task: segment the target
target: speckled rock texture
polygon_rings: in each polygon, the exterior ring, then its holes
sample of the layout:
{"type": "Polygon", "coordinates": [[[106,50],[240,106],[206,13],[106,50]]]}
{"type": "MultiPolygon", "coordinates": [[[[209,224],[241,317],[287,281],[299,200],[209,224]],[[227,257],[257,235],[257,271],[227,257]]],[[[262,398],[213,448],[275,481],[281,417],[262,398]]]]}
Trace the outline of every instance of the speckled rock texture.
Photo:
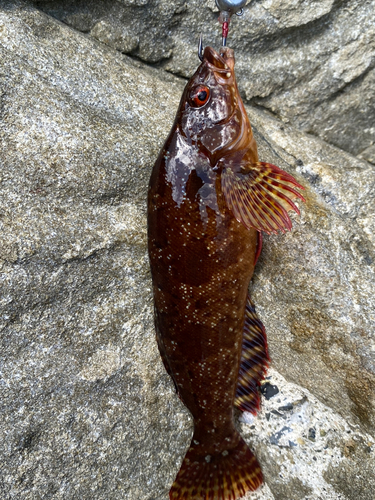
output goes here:
{"type": "MultiPolygon", "coordinates": [[[[150,279],[146,246],[145,200],[151,167],[172,123],[184,82],[156,68],[150,68],[44,14],[27,3],[17,1],[0,3],[0,405],[0,499],[165,500],[192,433],[190,416],[178,399],[160,360],[154,336],[150,279]]],[[[237,424],[259,457],[267,483],[260,491],[246,496],[250,500],[373,500],[375,460],[374,235],[374,166],[277,120],[267,112],[248,107],[262,159],[276,163],[296,176],[306,187],[307,204],[300,204],[301,216],[295,216],[293,232],[265,238],[264,249],[251,287],[258,311],[267,328],[273,367],[262,389],[266,397],[259,419],[244,413],[237,424]]]]}
{"type": "Polygon", "coordinates": [[[257,140],[261,158],[269,158],[271,152],[273,162],[287,169],[292,164],[307,188],[306,195],[307,203],[301,207],[301,217],[294,217],[294,229],[282,237],[265,237],[265,244],[253,282],[254,299],[268,332],[274,366],[294,380],[308,388],[343,415],[354,415],[358,423],[369,429],[375,429],[375,292],[375,254],[374,250],[375,238],[375,170],[373,166],[318,140],[293,129],[255,109],[248,108],[249,117],[260,136],[257,140]]]}
{"type": "MultiPolygon", "coordinates": [[[[243,15],[240,19],[234,16],[230,26],[229,45],[235,49],[240,89],[247,102],[259,105],[270,110],[278,117],[300,129],[315,135],[353,154],[375,163],[373,147],[375,142],[375,25],[374,20],[375,0],[253,0],[248,2],[243,15]]],[[[196,67],[196,48],[199,35],[202,31],[205,44],[214,45],[219,43],[221,33],[215,0],[111,0],[105,1],[48,0],[35,3],[53,16],[122,52],[132,54],[149,63],[157,63],[169,72],[188,77],[196,67]]]]}

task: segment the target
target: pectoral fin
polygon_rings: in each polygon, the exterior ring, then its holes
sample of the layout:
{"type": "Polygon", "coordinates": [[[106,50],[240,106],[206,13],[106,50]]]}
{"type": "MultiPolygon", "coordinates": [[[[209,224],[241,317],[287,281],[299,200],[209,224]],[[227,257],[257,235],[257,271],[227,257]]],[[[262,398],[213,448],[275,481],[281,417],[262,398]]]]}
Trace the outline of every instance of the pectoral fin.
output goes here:
{"type": "Polygon", "coordinates": [[[292,224],[287,211],[291,209],[299,213],[298,207],[293,203],[292,198],[298,198],[305,202],[303,196],[293,188],[304,189],[291,175],[272,164],[263,162],[249,163],[242,160],[237,168],[227,167],[223,169],[221,180],[222,189],[228,207],[236,219],[248,228],[254,228],[259,231],[264,231],[269,234],[292,229],[292,224]]]}

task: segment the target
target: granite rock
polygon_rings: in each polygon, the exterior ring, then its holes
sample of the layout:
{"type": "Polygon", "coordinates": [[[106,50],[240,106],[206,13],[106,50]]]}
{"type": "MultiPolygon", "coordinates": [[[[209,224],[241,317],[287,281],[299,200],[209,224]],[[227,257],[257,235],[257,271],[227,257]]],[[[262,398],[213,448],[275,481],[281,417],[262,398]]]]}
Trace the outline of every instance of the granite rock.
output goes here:
{"type": "MultiPolygon", "coordinates": [[[[242,18],[233,17],[228,42],[236,51],[240,89],[246,101],[266,108],[283,120],[302,130],[318,136],[355,155],[361,155],[375,144],[375,26],[373,22],[375,0],[252,0],[246,7],[242,18]]],[[[175,0],[101,1],[49,0],[36,2],[41,9],[77,29],[88,32],[95,38],[125,53],[129,53],[150,63],[158,63],[168,71],[188,78],[196,66],[196,44],[202,31],[205,44],[218,45],[220,38],[220,26],[217,21],[218,13],[214,0],[175,0]]],[[[374,161],[372,156],[363,156],[369,161],[374,161]]]]}
{"type": "Polygon", "coordinates": [[[258,110],[249,108],[250,119],[259,134],[260,157],[271,159],[281,166],[294,165],[296,170],[304,179],[307,203],[301,206],[301,216],[296,218],[293,230],[282,237],[265,237],[265,244],[253,282],[254,298],[269,335],[274,366],[292,380],[308,388],[343,415],[355,415],[358,423],[372,430],[375,426],[375,369],[374,328],[375,312],[374,291],[374,200],[375,174],[373,166],[317,139],[296,131],[258,110]]]}
{"type": "MultiPolygon", "coordinates": [[[[260,491],[262,500],[303,500],[318,499],[331,500],[363,498],[371,498],[371,491],[375,484],[375,476],[373,472],[375,464],[375,447],[373,438],[350,424],[322,403],[308,391],[295,384],[289,382],[272,368],[265,382],[279,387],[279,393],[268,400],[263,400],[262,410],[257,418],[246,412],[238,419],[241,432],[252,445],[254,450],[261,461],[267,487],[260,491]]],[[[251,493],[247,498],[253,500],[251,493]]]]}
{"type": "MultiPolygon", "coordinates": [[[[149,68],[38,11],[27,2],[2,2],[0,8],[0,250],[1,412],[0,489],[2,499],[165,499],[192,433],[191,418],[174,393],[173,386],[162,365],[154,338],[150,276],[147,257],[145,200],[151,167],[172,123],[184,82],[155,68],[149,68]]],[[[263,500],[303,498],[348,499],[372,499],[374,448],[374,278],[374,170],[368,163],[278,121],[267,113],[248,107],[262,159],[274,162],[294,174],[306,187],[307,204],[300,204],[301,217],[294,217],[294,231],[283,236],[265,238],[264,250],[251,289],[268,332],[273,365],[281,374],[271,369],[269,383],[279,387],[279,393],[265,401],[258,420],[244,413],[239,424],[244,435],[259,456],[266,478],[266,486],[246,498],[263,500]]]]}

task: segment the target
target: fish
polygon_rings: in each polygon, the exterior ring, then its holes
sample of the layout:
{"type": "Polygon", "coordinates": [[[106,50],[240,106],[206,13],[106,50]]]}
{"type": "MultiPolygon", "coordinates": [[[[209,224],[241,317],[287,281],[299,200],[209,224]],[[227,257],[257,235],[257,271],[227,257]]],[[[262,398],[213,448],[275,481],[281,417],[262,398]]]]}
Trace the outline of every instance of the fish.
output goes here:
{"type": "Polygon", "coordinates": [[[263,481],[261,468],[256,458],[235,427],[234,408],[256,414],[260,406],[259,386],[270,362],[266,333],[248,291],[249,283],[261,250],[263,232],[270,234],[290,230],[292,226],[287,210],[300,211],[292,199],[305,200],[297,189],[304,189],[291,175],[272,164],[259,161],[256,143],[246,111],[238,90],[234,72],[234,50],[224,46],[218,53],[211,47],[205,47],[200,66],[185,87],[172,129],[153,167],[148,192],[148,246],[153,286],[156,338],[163,363],[174,384],[177,394],[193,416],[194,428],[192,440],[169,494],[170,500],[234,500],[259,487],[263,481]]]}

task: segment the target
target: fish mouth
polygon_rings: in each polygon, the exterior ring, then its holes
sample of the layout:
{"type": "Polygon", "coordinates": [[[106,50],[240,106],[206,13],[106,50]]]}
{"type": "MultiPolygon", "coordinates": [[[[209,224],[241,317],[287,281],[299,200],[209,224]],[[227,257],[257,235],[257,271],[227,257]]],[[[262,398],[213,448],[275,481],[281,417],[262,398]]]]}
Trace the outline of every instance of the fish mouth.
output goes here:
{"type": "Polygon", "coordinates": [[[221,47],[220,54],[211,47],[207,46],[204,50],[203,57],[203,61],[207,63],[213,71],[220,73],[225,73],[229,71],[233,71],[234,67],[234,50],[227,47],[221,47]]]}

